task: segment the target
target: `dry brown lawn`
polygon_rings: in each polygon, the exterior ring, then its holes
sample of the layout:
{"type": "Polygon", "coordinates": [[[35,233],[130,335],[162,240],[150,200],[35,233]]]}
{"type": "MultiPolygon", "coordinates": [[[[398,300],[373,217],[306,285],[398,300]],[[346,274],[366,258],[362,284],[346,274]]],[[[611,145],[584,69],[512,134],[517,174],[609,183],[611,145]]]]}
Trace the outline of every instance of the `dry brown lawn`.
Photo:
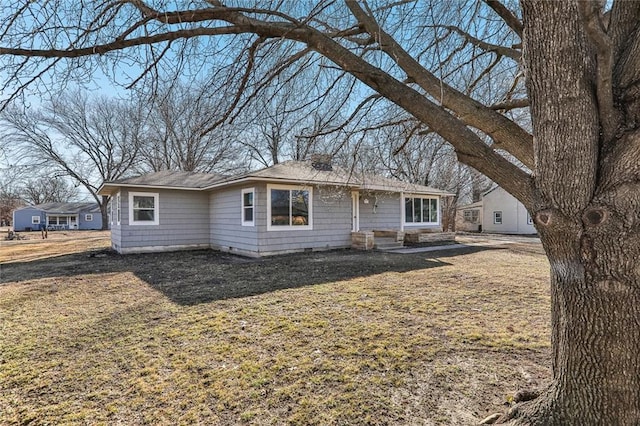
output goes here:
{"type": "Polygon", "coordinates": [[[209,251],[121,256],[101,250],[109,244],[104,235],[90,234],[85,239],[74,233],[71,240],[1,244],[0,250],[0,356],[0,424],[153,424],[350,425],[373,424],[440,425],[473,424],[492,412],[504,411],[515,391],[542,386],[549,378],[549,318],[548,263],[536,243],[407,255],[345,251],[303,254],[251,260],[209,251]]]}
{"type": "Polygon", "coordinates": [[[109,231],[49,231],[47,234],[47,239],[43,239],[40,232],[20,232],[19,235],[25,238],[25,240],[16,240],[8,241],[3,239],[7,234],[7,228],[0,228],[0,264],[16,261],[27,261],[41,259],[49,257],[81,252],[88,250],[92,250],[105,249],[110,247],[109,237],[110,235],[109,231]]]}

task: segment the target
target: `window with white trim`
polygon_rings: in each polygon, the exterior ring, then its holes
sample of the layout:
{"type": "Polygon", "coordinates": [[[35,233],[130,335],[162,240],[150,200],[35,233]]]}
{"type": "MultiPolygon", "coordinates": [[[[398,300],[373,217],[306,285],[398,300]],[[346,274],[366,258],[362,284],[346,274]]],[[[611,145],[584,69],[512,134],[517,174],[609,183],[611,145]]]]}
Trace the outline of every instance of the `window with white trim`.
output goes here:
{"type": "Polygon", "coordinates": [[[493,223],[496,224],[502,224],[502,219],[503,221],[502,215],[502,211],[494,211],[493,214],[493,223]]]}
{"type": "Polygon", "coordinates": [[[34,225],[38,225],[42,222],[39,221],[41,220],[40,216],[32,216],[32,224],[34,225]]]}
{"type": "Polygon", "coordinates": [[[129,194],[129,225],[159,225],[159,214],[158,209],[159,193],[131,192],[129,194]]]}
{"type": "Polygon", "coordinates": [[[414,223],[425,224],[437,224],[439,220],[439,207],[438,198],[424,197],[405,197],[405,223],[410,224],[414,223]]]}
{"type": "Polygon", "coordinates": [[[267,185],[267,230],[273,230],[312,229],[312,189],[308,187],[279,185],[267,185]]]}
{"type": "Polygon", "coordinates": [[[89,222],[93,221],[93,215],[91,214],[85,214],[85,221],[89,222]]]}
{"type": "Polygon", "coordinates": [[[117,225],[120,225],[121,223],[121,194],[119,191],[116,196],[116,215],[117,225]]]}
{"type": "Polygon", "coordinates": [[[255,222],[255,209],[254,204],[255,192],[254,188],[247,188],[242,190],[242,226],[254,226],[255,222]]]}

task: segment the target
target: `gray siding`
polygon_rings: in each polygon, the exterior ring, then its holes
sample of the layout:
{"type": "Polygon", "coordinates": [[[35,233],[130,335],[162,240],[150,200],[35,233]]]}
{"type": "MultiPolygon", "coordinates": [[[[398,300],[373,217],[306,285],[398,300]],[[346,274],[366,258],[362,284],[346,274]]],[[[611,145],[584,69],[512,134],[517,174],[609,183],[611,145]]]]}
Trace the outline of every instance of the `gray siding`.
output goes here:
{"type": "Polygon", "coordinates": [[[483,214],[482,231],[490,233],[525,234],[535,234],[536,230],[533,224],[527,223],[528,214],[524,206],[514,197],[500,187],[498,187],[483,196],[483,214]],[[502,224],[494,224],[494,212],[502,211],[502,224]]]}
{"type": "Polygon", "coordinates": [[[390,229],[400,230],[402,219],[402,211],[399,193],[360,193],[359,207],[360,219],[359,223],[361,231],[380,230],[392,230],[390,229]]]}
{"type": "Polygon", "coordinates": [[[242,189],[255,187],[257,198],[259,191],[257,186],[248,185],[246,186],[220,190],[213,192],[209,195],[210,217],[210,243],[213,248],[227,251],[258,252],[257,241],[257,225],[260,220],[266,220],[266,212],[262,206],[254,206],[254,219],[256,226],[242,226],[242,189]]]}
{"type": "Polygon", "coordinates": [[[98,230],[102,228],[102,217],[100,211],[94,212],[81,211],[78,215],[78,228],[82,230],[98,230]],[[92,214],[92,221],[86,221],[85,219],[87,214],[92,214]]]}
{"type": "Polygon", "coordinates": [[[352,226],[351,215],[351,192],[343,188],[327,187],[312,187],[312,229],[276,230],[267,230],[267,185],[260,185],[256,193],[258,205],[257,220],[259,253],[266,254],[280,252],[299,251],[307,249],[316,250],[350,247],[351,243],[351,230],[352,226]]]}
{"type": "Polygon", "coordinates": [[[288,230],[268,229],[267,184],[257,183],[214,192],[210,196],[211,236],[211,247],[218,249],[256,256],[296,251],[307,249],[313,250],[349,247],[351,236],[351,193],[343,189],[313,187],[312,192],[312,229],[298,229],[288,230]],[[255,188],[254,209],[255,226],[242,226],[242,206],[241,199],[242,189],[255,188]]]}
{"type": "Polygon", "coordinates": [[[180,248],[209,247],[209,194],[200,192],[175,190],[141,191],[137,189],[123,188],[121,192],[121,226],[114,226],[112,233],[112,240],[115,250],[129,252],[149,250],[154,247],[167,249],[180,248]],[[159,193],[157,210],[159,214],[159,225],[130,225],[129,196],[130,191],[135,192],[159,193]],[[116,244],[119,236],[119,248],[116,244]]]}
{"type": "Polygon", "coordinates": [[[14,231],[24,231],[28,228],[32,230],[41,230],[40,225],[34,224],[32,222],[32,216],[40,216],[40,222],[44,228],[46,224],[46,220],[44,212],[40,210],[35,208],[26,207],[21,209],[14,211],[13,216],[13,227],[14,231]]]}

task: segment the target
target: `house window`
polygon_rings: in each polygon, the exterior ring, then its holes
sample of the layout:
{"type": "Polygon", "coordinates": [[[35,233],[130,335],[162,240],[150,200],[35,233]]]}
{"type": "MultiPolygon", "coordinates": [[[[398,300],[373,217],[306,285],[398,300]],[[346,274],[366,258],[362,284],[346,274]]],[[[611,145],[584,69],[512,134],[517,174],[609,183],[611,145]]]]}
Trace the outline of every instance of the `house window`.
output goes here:
{"type": "Polygon", "coordinates": [[[254,201],[255,193],[254,188],[242,189],[242,226],[254,226],[254,201]]]}
{"type": "Polygon", "coordinates": [[[492,222],[495,224],[502,224],[502,211],[494,211],[493,214],[494,221],[492,222]]]}
{"type": "MultiPolygon", "coordinates": [[[[57,217],[57,222],[55,222],[58,225],[67,225],[68,223],[68,217],[64,216],[60,216],[58,217],[57,217]]],[[[51,217],[51,222],[49,223],[54,223],[54,221],[56,218],[56,217],[51,217]]]]}
{"type": "Polygon", "coordinates": [[[32,224],[35,225],[39,225],[40,223],[40,216],[32,216],[32,224]]]}
{"type": "Polygon", "coordinates": [[[93,215],[91,214],[85,214],[85,221],[89,222],[93,221],[93,215]]]}
{"type": "Polygon", "coordinates": [[[436,198],[420,197],[414,197],[410,198],[405,198],[405,223],[433,224],[437,224],[439,219],[439,212],[438,199],[436,198]]]}
{"type": "Polygon", "coordinates": [[[304,229],[312,229],[312,190],[306,187],[292,186],[283,186],[267,185],[267,192],[268,220],[267,227],[268,230],[304,229]]]}
{"type": "Polygon", "coordinates": [[[129,225],[158,225],[159,223],[158,205],[159,193],[151,193],[129,192],[129,225]]]}
{"type": "Polygon", "coordinates": [[[527,224],[529,225],[533,225],[533,220],[529,212],[527,212],[527,224]]]}
{"type": "Polygon", "coordinates": [[[464,219],[466,222],[474,223],[478,223],[479,221],[479,210],[467,210],[463,211],[464,219]]]}
{"type": "Polygon", "coordinates": [[[69,217],[65,216],[48,216],[47,219],[47,225],[50,226],[64,227],[68,225],[68,223],[69,217]]]}
{"type": "Polygon", "coordinates": [[[121,223],[121,195],[119,191],[116,196],[116,215],[117,225],[120,225],[121,223]]]}

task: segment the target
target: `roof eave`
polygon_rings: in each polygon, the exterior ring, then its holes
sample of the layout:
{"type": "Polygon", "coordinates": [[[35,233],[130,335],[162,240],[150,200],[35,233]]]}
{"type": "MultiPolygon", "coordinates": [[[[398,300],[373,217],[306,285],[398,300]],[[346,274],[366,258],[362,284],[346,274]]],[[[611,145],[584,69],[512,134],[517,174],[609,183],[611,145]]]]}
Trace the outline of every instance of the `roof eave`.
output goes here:
{"type": "Polygon", "coordinates": [[[209,190],[250,182],[258,182],[290,184],[301,185],[323,185],[342,186],[352,188],[359,188],[360,185],[353,183],[349,183],[333,181],[314,181],[297,179],[253,176],[247,176],[236,179],[228,180],[211,185],[202,189],[209,190]]]}
{"type": "Polygon", "coordinates": [[[196,191],[201,191],[207,189],[207,187],[187,187],[175,186],[159,185],[137,184],[107,182],[104,182],[97,192],[98,195],[104,195],[109,196],[118,191],[118,189],[123,188],[152,189],[179,190],[196,191]]]}
{"type": "Polygon", "coordinates": [[[363,185],[361,189],[365,190],[400,193],[415,194],[435,195],[442,196],[454,196],[455,194],[445,192],[437,190],[422,190],[414,188],[401,188],[397,187],[395,188],[382,185],[363,185]]]}

